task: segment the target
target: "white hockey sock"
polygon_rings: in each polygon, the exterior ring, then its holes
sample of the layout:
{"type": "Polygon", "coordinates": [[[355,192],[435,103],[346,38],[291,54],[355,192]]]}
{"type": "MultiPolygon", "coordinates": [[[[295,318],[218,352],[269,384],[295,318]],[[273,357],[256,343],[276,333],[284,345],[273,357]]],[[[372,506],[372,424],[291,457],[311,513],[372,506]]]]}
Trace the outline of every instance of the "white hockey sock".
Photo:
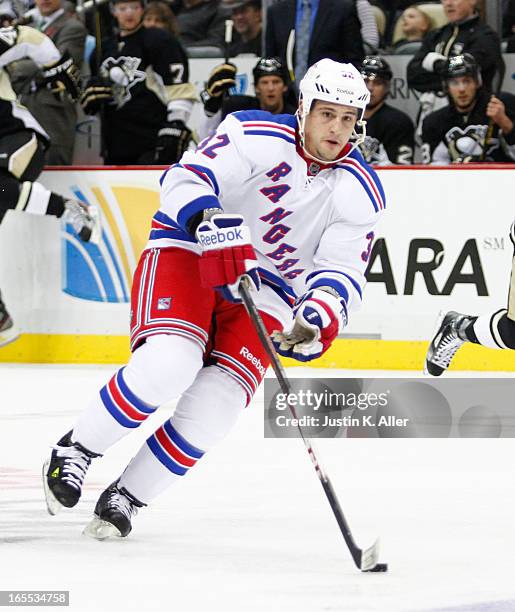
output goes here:
{"type": "Polygon", "coordinates": [[[112,445],[138,426],[163,403],[170,401],[179,395],[190,386],[202,364],[202,351],[197,344],[186,338],[174,335],[159,335],[148,338],[145,344],[136,349],[127,366],[119,370],[101,390],[79,417],[73,429],[72,439],[91,451],[102,454],[112,445]]]}
{"type": "Polygon", "coordinates": [[[44,215],[46,214],[51,194],[51,192],[38,182],[23,182],[21,186],[19,198],[16,206],[16,210],[21,210],[31,214],[44,215]]]}
{"type": "Polygon", "coordinates": [[[146,442],[137,454],[131,461],[121,477],[120,484],[139,500],[144,503],[148,503],[189,470],[203,456],[204,452],[226,436],[232,428],[241,412],[245,407],[247,398],[243,388],[225,373],[215,366],[210,366],[201,370],[191,387],[183,395],[172,418],[164,423],[146,442]]]}
{"type": "Polygon", "coordinates": [[[506,309],[502,309],[494,313],[480,316],[479,316],[473,324],[473,329],[480,344],[486,347],[501,349],[505,349],[510,348],[504,343],[499,330],[499,325],[501,320],[507,313],[506,309]]]}

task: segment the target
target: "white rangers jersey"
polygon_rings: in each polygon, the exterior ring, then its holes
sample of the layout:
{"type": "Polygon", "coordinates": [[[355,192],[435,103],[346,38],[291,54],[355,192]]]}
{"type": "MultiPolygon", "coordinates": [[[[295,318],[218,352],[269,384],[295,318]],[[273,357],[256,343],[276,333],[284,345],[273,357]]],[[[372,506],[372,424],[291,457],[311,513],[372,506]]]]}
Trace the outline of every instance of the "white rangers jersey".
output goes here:
{"type": "Polygon", "coordinates": [[[296,142],[296,118],[291,115],[275,115],[262,111],[242,111],[230,115],[221,123],[213,136],[200,144],[196,151],[185,153],[180,162],[166,171],[161,180],[161,205],[153,220],[148,248],[175,246],[201,253],[201,249],[196,240],[186,229],[190,218],[204,209],[219,207],[225,212],[242,214],[251,232],[252,242],[257,254],[262,282],[270,286],[286,301],[304,294],[309,288],[332,286],[345,300],[348,309],[360,305],[365,281],[365,272],[374,236],[374,229],[385,208],[385,195],[377,174],[364,161],[360,153],[355,151],[343,161],[330,166],[321,166],[305,159],[296,142]]]}

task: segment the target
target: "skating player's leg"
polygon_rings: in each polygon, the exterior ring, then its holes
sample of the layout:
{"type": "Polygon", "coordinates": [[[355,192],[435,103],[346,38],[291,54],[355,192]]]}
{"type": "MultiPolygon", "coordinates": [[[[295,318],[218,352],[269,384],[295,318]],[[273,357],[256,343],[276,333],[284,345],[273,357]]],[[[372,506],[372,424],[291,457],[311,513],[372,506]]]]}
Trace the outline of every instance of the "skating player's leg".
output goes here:
{"type": "MultiPolygon", "coordinates": [[[[130,463],[120,478],[102,494],[95,508],[95,518],[86,528],[85,533],[98,539],[104,539],[113,535],[126,536],[131,530],[131,520],[138,508],[148,504],[158,495],[188,472],[208,450],[226,436],[257,389],[269,364],[267,356],[253,328],[243,307],[218,300],[220,307],[215,310],[217,332],[214,339],[214,347],[210,352],[207,366],[200,371],[189,389],[183,394],[171,419],[163,424],[146,442],[130,463]]],[[[272,316],[262,313],[265,324],[270,332],[282,327],[272,316]]]]}
{"type": "Polygon", "coordinates": [[[98,242],[100,238],[100,229],[98,213],[95,207],[84,204],[75,200],[67,199],[49,190],[36,180],[43,168],[44,160],[44,147],[33,131],[25,130],[0,138],[0,190],[2,194],[0,201],[0,223],[8,209],[12,209],[40,215],[52,215],[60,218],[64,215],[83,241],[98,242]]]}
{"type": "Polygon", "coordinates": [[[515,222],[510,228],[510,238],[514,246],[508,300],[508,309],[500,309],[494,312],[479,316],[469,316],[451,311],[440,317],[437,332],[431,342],[426,358],[426,371],[433,376],[440,376],[449,366],[457,350],[466,342],[470,342],[491,348],[515,350],[515,222]]]}
{"type": "Polygon", "coordinates": [[[143,252],[134,279],[131,300],[131,344],[134,351],[128,364],[117,372],[90,402],[86,409],[79,417],[72,431],[65,435],[56,445],[49,460],[45,463],[43,475],[49,512],[54,515],[62,506],[73,507],[80,498],[83,480],[92,458],[99,456],[124,436],[136,428],[161,405],[177,397],[190,386],[202,366],[214,304],[214,291],[193,286],[188,280],[193,274],[196,255],[180,249],[154,250],[143,252]]]}
{"type": "MultiPolygon", "coordinates": [[[[36,181],[43,168],[44,162],[44,146],[33,131],[24,130],[0,138],[0,224],[8,210],[16,210],[39,215],[65,216],[83,241],[98,242],[100,237],[100,223],[97,209],[74,200],[68,200],[57,194],[50,191],[36,181]]],[[[18,338],[20,334],[0,297],[0,347],[18,338]]]]}
{"type": "Polygon", "coordinates": [[[112,536],[128,536],[132,527],[132,519],[139,508],[145,506],[174,482],[184,476],[208,450],[229,433],[246,404],[247,396],[242,387],[216,366],[211,366],[201,370],[192,386],[182,396],[172,418],[168,420],[150,437],[131,461],[121,477],[103,492],[95,506],[95,517],[85,529],[86,534],[99,539],[105,539],[112,536]]]}
{"type": "Polygon", "coordinates": [[[62,506],[73,507],[79,500],[84,478],[92,458],[98,457],[123,437],[138,427],[161,405],[174,399],[190,386],[202,363],[202,352],[198,345],[188,339],[173,335],[157,335],[150,338],[135,351],[127,365],[119,370],[91,401],[84,412],[80,415],[72,431],[58,442],[43,469],[49,512],[54,515],[62,506]]]}

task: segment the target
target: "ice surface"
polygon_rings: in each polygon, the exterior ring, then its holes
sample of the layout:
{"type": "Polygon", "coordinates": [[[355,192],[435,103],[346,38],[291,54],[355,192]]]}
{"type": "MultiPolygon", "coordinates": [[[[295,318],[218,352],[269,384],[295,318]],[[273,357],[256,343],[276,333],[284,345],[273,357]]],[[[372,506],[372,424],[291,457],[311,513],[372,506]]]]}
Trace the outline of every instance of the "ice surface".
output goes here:
{"type": "MultiPolygon", "coordinates": [[[[444,610],[515,610],[514,548],[515,486],[515,441],[510,439],[478,440],[343,439],[318,441],[317,448],[360,546],[368,546],[379,534],[382,546],[380,560],[390,564],[388,574],[362,574],[355,569],[301,440],[263,440],[263,405],[261,392],[227,439],[207,455],[186,477],[136,517],[130,538],[105,542],[92,541],[81,535],[100,492],[116,477],[152,430],[170,415],[172,407],[164,409],[92,465],[80,506],[51,518],[46,512],[39,471],[52,443],[72,427],[76,415],[116,368],[111,367],[13,366],[1,364],[0,373],[0,589],[70,589],[71,611],[296,612],[444,610]]],[[[336,376],[342,372],[298,369],[291,375],[336,376]]],[[[378,375],[353,371],[352,375],[378,375]]]]}

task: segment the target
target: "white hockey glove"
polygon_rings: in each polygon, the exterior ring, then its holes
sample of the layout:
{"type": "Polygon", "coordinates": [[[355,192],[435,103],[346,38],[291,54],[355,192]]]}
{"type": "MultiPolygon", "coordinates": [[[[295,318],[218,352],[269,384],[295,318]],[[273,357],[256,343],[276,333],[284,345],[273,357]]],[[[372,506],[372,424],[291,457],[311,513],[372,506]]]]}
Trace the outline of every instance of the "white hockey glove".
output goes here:
{"type": "Polygon", "coordinates": [[[251,242],[250,231],[241,215],[219,213],[211,216],[199,224],[196,231],[196,237],[203,250],[199,263],[201,281],[202,287],[211,287],[217,289],[227,301],[238,303],[242,302],[238,292],[239,279],[246,274],[251,282],[251,289],[260,290],[260,280],[257,268],[257,258],[251,242]]]}
{"type": "Polygon", "coordinates": [[[272,335],[272,341],[277,351],[280,355],[292,358],[302,362],[310,361],[319,357],[330,347],[333,341],[346,324],[347,320],[346,307],[343,299],[336,296],[336,292],[330,292],[320,289],[313,289],[297,300],[293,310],[295,317],[292,328],[284,332],[274,331],[272,335]]]}

